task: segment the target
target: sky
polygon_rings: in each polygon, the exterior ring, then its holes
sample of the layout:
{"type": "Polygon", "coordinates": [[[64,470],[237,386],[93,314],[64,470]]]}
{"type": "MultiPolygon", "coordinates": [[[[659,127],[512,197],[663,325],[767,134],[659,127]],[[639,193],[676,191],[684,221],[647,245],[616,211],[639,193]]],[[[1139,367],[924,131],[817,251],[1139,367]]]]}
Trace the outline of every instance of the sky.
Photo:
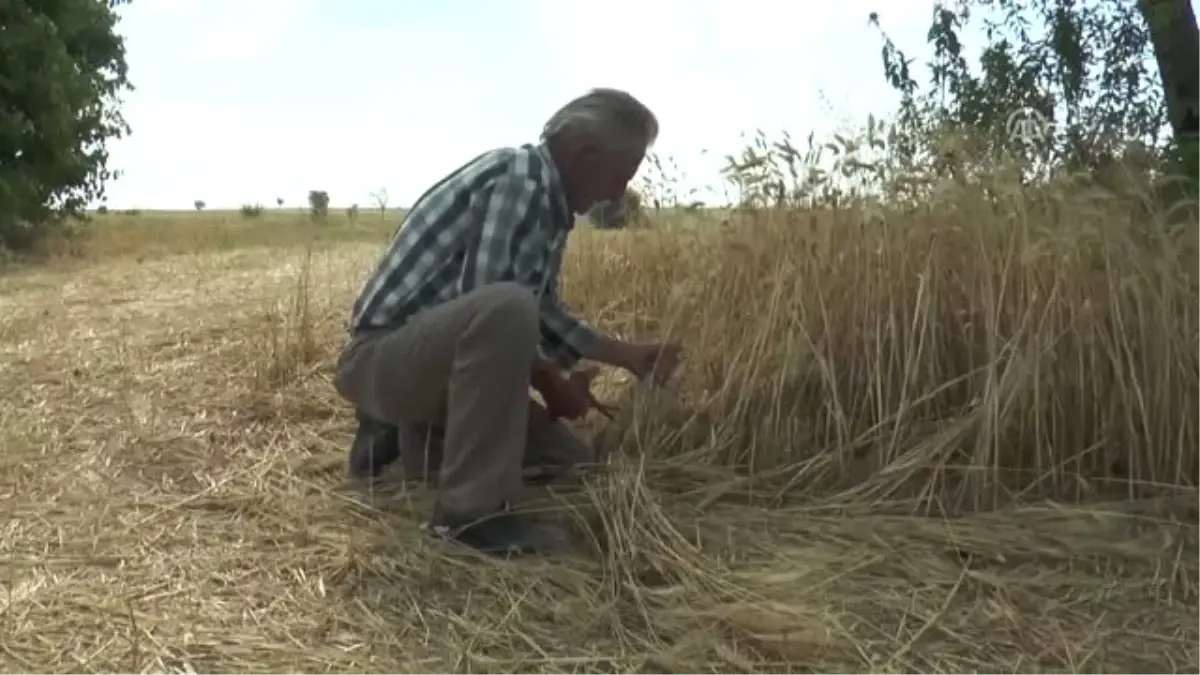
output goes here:
{"type": "Polygon", "coordinates": [[[598,85],[626,89],[658,115],[662,132],[654,150],[677,167],[672,177],[701,198],[720,194],[722,156],[740,150],[748,133],[822,136],[894,110],[899,98],[884,81],[880,56],[881,38],[867,18],[876,10],[889,35],[911,55],[923,55],[932,0],[842,0],[810,3],[779,0],[482,0],[136,0],[119,11],[134,92],[125,95],[122,109],[133,134],[112,144],[110,166],[123,174],[107,186],[110,208],[183,209],[202,199],[211,208],[233,208],[248,203],[304,205],[309,189],[327,190],[334,206],[373,205],[371,193],[386,188],[392,206],[407,206],[442,176],[487,149],[535,141],[545,120],[566,101],[598,85]]]}

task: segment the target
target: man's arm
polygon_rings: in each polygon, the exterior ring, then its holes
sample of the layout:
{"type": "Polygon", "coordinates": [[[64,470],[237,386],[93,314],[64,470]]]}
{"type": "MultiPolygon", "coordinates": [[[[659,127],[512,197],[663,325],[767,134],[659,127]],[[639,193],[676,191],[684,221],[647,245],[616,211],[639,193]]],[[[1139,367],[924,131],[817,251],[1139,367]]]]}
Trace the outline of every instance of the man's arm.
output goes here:
{"type": "Polygon", "coordinates": [[[629,369],[629,360],[627,356],[626,343],[616,338],[607,335],[597,334],[596,341],[592,343],[591,348],[582,355],[586,359],[625,369],[629,369]]]}
{"type": "MultiPolygon", "coordinates": [[[[625,361],[622,342],[600,332],[573,316],[562,307],[557,298],[556,278],[552,277],[541,299],[543,323],[543,346],[558,363],[568,369],[582,358],[624,368],[625,361]]],[[[551,274],[557,275],[557,270],[551,270],[551,274]]]]}

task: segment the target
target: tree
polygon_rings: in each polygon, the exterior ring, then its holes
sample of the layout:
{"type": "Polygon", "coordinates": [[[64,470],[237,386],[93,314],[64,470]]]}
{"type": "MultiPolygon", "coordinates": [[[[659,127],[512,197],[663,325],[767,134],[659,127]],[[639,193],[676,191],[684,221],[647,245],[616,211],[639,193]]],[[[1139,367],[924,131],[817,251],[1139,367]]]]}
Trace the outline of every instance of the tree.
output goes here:
{"type": "Polygon", "coordinates": [[[380,189],[370,194],[371,197],[380,211],[381,218],[386,218],[386,211],[389,198],[388,192],[386,188],[380,188],[380,189]]]}
{"type": "MultiPolygon", "coordinates": [[[[1141,0],[1137,3],[1114,3],[1103,0],[962,0],[952,9],[942,4],[934,8],[927,40],[935,50],[924,90],[912,76],[911,61],[884,33],[883,62],[886,79],[903,97],[891,148],[910,166],[931,162],[962,179],[963,163],[938,145],[947,130],[983,130],[974,151],[983,158],[1001,149],[1019,154],[1030,149],[1013,147],[1012,119],[1029,110],[1049,122],[1049,133],[1039,150],[1039,171],[1064,174],[1082,172],[1098,175],[1127,155],[1144,148],[1165,159],[1171,145],[1195,148],[1197,96],[1197,26],[1188,0],[1141,0]],[[982,23],[987,37],[977,65],[969,64],[961,30],[972,21],[982,23]],[[1151,54],[1158,59],[1158,73],[1147,67],[1151,54]],[[1169,121],[1173,139],[1163,137],[1164,122],[1169,121]]],[[[1195,160],[1189,164],[1185,151],[1182,168],[1196,181],[1195,160]]],[[[870,19],[879,26],[877,13],[870,19]]]]}
{"type": "Polygon", "coordinates": [[[123,39],[114,31],[118,18],[114,8],[128,0],[8,0],[0,4],[0,122],[0,247],[27,249],[72,216],[81,217],[88,203],[104,200],[104,182],[117,174],[108,168],[107,142],[130,132],[118,109],[119,94],[133,89],[128,80],[123,39]]]}
{"type": "Polygon", "coordinates": [[[347,218],[350,223],[356,222],[359,214],[359,208],[357,204],[352,204],[347,210],[347,218]]]}
{"type": "Polygon", "coordinates": [[[240,206],[239,211],[242,217],[249,219],[257,218],[262,216],[265,210],[264,206],[260,204],[254,203],[252,204],[248,203],[240,206]]]}
{"type": "Polygon", "coordinates": [[[310,214],[314,220],[324,220],[327,216],[330,199],[327,191],[311,190],[308,196],[308,200],[310,208],[310,214]]]}
{"type": "Polygon", "coordinates": [[[601,202],[592,207],[587,214],[588,219],[597,229],[620,229],[642,222],[644,216],[641,195],[634,188],[629,188],[620,200],[615,202],[601,202]]]}
{"type": "Polygon", "coordinates": [[[1138,6],[1148,28],[1164,92],[1166,110],[1179,158],[1186,174],[1194,181],[1200,176],[1200,71],[1198,56],[1200,52],[1200,32],[1190,0],[1139,0],[1138,6]]]}
{"type": "Polygon", "coordinates": [[[206,206],[206,202],[203,200],[196,200],[194,203],[194,207],[196,211],[202,211],[206,206]]]}
{"type": "Polygon", "coordinates": [[[283,208],[282,207],[284,203],[284,199],[281,197],[277,197],[276,201],[279,208],[283,208]]]}

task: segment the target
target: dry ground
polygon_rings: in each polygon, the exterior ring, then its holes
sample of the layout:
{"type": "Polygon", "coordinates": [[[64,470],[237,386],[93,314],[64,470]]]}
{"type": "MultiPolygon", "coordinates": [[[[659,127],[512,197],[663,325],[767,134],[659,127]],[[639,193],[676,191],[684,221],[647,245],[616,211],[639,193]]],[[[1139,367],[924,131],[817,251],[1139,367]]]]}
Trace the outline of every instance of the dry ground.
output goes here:
{"type": "Polygon", "coordinates": [[[1197,672],[1196,353],[1194,258],[1111,256],[1124,234],[1101,222],[1096,237],[1041,233],[1034,213],[987,234],[962,232],[991,216],[957,211],[888,227],[853,214],[744,223],[700,235],[580,232],[575,238],[565,294],[583,313],[629,336],[671,331],[686,343],[690,360],[678,389],[652,396],[614,381],[604,394],[625,409],[616,423],[585,425],[613,455],[609,469],[589,482],[531,495],[532,505],[554,512],[578,535],[575,553],[565,560],[489,561],[425,541],[416,529],[428,495],[395,482],[365,494],[343,485],[343,460],[353,421],[328,384],[342,318],[389,228],[297,246],[224,236],[218,244],[141,244],[135,227],[100,236],[89,257],[0,277],[0,439],[1,671],[167,672],[870,671],[1197,672]]]}

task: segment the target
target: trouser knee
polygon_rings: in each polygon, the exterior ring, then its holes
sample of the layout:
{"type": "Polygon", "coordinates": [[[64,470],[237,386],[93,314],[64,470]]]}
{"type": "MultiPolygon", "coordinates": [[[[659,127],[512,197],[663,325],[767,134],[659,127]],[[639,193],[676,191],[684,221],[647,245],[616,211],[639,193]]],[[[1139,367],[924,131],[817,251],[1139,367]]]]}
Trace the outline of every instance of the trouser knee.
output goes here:
{"type": "Polygon", "coordinates": [[[486,335],[489,341],[495,341],[497,345],[513,346],[519,348],[526,346],[531,356],[535,353],[539,330],[539,310],[537,300],[529,288],[514,282],[499,282],[479,288],[472,293],[473,299],[479,304],[469,328],[471,332],[486,335]]]}

